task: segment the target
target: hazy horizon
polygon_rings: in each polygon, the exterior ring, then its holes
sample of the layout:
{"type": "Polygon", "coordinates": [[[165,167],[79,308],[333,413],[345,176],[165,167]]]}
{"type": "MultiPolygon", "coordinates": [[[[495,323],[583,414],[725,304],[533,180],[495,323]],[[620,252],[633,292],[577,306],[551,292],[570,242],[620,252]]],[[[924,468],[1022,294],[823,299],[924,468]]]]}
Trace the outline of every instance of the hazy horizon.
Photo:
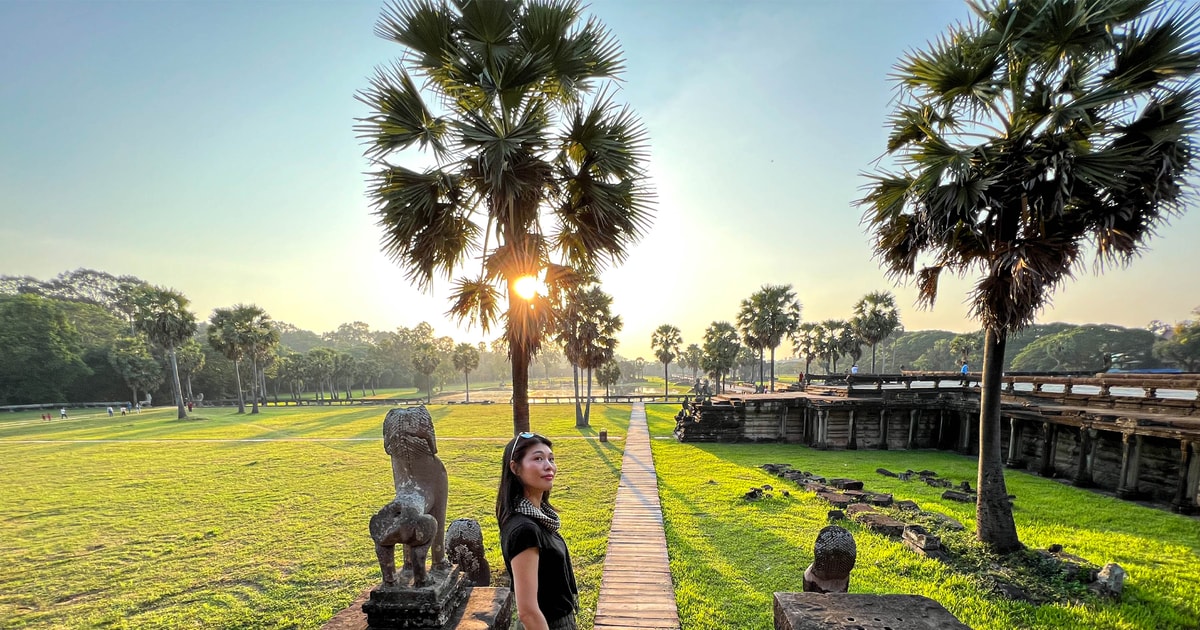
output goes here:
{"type": "MultiPolygon", "coordinates": [[[[357,319],[384,330],[428,321],[440,333],[468,342],[486,338],[446,321],[446,283],[419,294],[379,250],[380,233],[365,196],[367,164],[352,126],[366,111],[353,97],[378,65],[397,59],[402,49],[372,35],[383,2],[304,3],[99,2],[0,3],[0,56],[7,59],[0,84],[0,234],[0,274],[46,279],[81,266],[183,290],[202,320],[216,307],[256,302],[274,317],[320,334],[357,319]]],[[[640,114],[651,136],[649,171],[659,200],[653,225],[622,266],[603,273],[602,284],[625,323],[619,354],[651,358],[650,333],[663,322],[681,327],[685,344],[698,343],[710,321],[734,321],[740,301],[764,284],[794,284],[806,321],[849,317],[854,302],[870,290],[894,290],[906,329],[977,330],[963,301],[974,279],[944,278],[934,310],[916,310],[912,288],[894,288],[874,261],[855,206],[867,173],[882,153],[893,88],[887,76],[898,58],[969,16],[965,2],[692,3],[596,0],[589,10],[608,26],[625,51],[627,68],[617,98],[640,114]]],[[[1100,276],[1085,272],[1059,292],[1039,320],[1144,327],[1150,320],[1182,321],[1200,302],[1194,243],[1200,242],[1200,218],[1193,209],[1152,240],[1145,258],[1100,276]]]]}

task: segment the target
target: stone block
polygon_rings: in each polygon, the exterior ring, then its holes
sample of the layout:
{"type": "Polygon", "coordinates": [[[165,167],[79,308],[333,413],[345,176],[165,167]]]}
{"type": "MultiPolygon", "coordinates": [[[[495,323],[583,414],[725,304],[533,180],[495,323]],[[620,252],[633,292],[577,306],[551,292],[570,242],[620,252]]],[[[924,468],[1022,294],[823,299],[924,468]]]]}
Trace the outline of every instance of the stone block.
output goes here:
{"type": "Polygon", "coordinates": [[[878,474],[889,477],[898,478],[897,474],[889,470],[882,468],[878,468],[876,471],[878,474]]]}
{"type": "Polygon", "coordinates": [[[871,512],[877,512],[874,508],[867,504],[863,503],[855,503],[847,506],[845,510],[846,514],[853,519],[856,515],[871,512]]]}
{"type": "Polygon", "coordinates": [[[918,512],[919,508],[918,504],[913,501],[909,500],[903,500],[895,503],[894,506],[902,511],[913,512],[918,512]]]}
{"type": "Polygon", "coordinates": [[[964,503],[975,503],[975,497],[971,495],[962,492],[951,490],[946,490],[941,496],[941,498],[964,503]]]}
{"type": "Polygon", "coordinates": [[[846,518],[845,513],[841,510],[834,509],[836,510],[829,510],[827,513],[827,521],[832,523],[846,518]]]}
{"type": "Polygon", "coordinates": [[[793,593],[776,592],[774,596],[774,630],[825,630],[831,628],[889,628],[893,630],[972,630],[959,621],[939,603],[931,599],[915,595],[892,595],[793,593]]]}
{"type": "Polygon", "coordinates": [[[867,512],[857,515],[856,520],[869,529],[876,532],[892,538],[901,538],[905,524],[904,523],[884,514],[876,512],[867,512]]]}
{"type": "Polygon", "coordinates": [[[841,493],[853,502],[865,502],[869,494],[859,490],[846,490],[841,493]]]}
{"type": "MultiPolygon", "coordinates": [[[[457,608],[440,630],[509,630],[513,611],[514,600],[510,588],[495,588],[476,587],[467,589],[467,597],[464,603],[457,608]]],[[[362,606],[369,598],[373,589],[367,589],[352,604],[338,613],[323,626],[321,630],[370,630],[376,627],[368,625],[366,614],[362,610],[362,606]]],[[[406,626],[412,628],[419,628],[419,626],[406,626]]]]}
{"type": "Polygon", "coordinates": [[[1089,585],[1089,589],[1100,595],[1117,599],[1121,598],[1124,584],[1127,574],[1123,568],[1118,564],[1114,563],[1108,563],[1098,572],[1096,581],[1089,585]]]}
{"type": "Polygon", "coordinates": [[[841,494],[830,492],[819,492],[817,496],[826,501],[836,508],[844,509],[851,504],[851,499],[841,494]]]}
{"type": "Polygon", "coordinates": [[[937,521],[938,525],[954,531],[961,531],[965,529],[963,525],[958,521],[946,515],[936,512],[923,512],[922,514],[937,521]]]}
{"type": "Polygon", "coordinates": [[[892,494],[878,493],[870,493],[867,498],[867,502],[873,505],[881,507],[888,507],[892,505],[894,499],[892,494]]]}
{"type": "Polygon", "coordinates": [[[843,490],[863,490],[863,482],[858,480],[843,478],[833,478],[828,481],[828,484],[843,490]]]}

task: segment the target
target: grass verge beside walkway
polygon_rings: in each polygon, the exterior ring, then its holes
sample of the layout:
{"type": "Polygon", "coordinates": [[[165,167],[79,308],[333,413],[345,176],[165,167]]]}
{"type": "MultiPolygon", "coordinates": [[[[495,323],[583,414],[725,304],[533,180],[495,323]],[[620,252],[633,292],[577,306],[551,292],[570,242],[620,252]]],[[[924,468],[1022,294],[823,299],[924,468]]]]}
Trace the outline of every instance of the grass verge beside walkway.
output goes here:
{"type": "MultiPolygon", "coordinates": [[[[802,590],[802,574],[812,559],[812,542],[825,523],[829,506],[810,493],[757,468],[764,463],[783,463],[827,477],[849,477],[863,480],[870,491],[887,492],[948,515],[974,530],[974,506],[940,499],[942,489],[885,477],[874,472],[879,466],[897,471],[930,469],[949,479],[975,481],[975,460],[954,454],[928,451],[818,451],[794,444],[679,444],[670,436],[677,405],[646,405],[680,620],[687,630],[772,628],[772,592],[802,590]],[[750,503],[741,497],[751,486],[774,485],[774,497],[750,503]]],[[[1020,628],[1125,629],[1179,629],[1200,627],[1200,528],[1197,520],[1111,498],[1024,473],[1008,473],[1009,491],[1017,496],[1014,513],[1022,541],[1032,549],[1060,543],[1067,551],[1099,565],[1115,561],[1129,572],[1123,599],[1112,604],[1078,591],[1066,602],[1034,606],[987,592],[985,576],[961,572],[908,551],[899,543],[843,520],[856,537],[859,559],[852,575],[851,593],[915,593],[935,599],[976,630],[1020,628]]]]}
{"type": "MultiPolygon", "coordinates": [[[[378,578],[378,567],[367,529],[368,518],[392,496],[390,463],[380,441],[162,443],[15,443],[21,439],[131,439],[380,436],[384,408],[273,408],[256,416],[237,416],[232,409],[210,409],[181,422],[169,412],[31,424],[18,417],[0,423],[0,479],[4,479],[0,516],[0,628],[110,627],[115,628],[316,628],[378,578]]],[[[554,443],[560,471],[553,498],[562,511],[564,535],[570,544],[582,596],[581,628],[591,628],[620,470],[623,441],[563,439],[554,443]]],[[[438,452],[451,475],[448,519],[467,517],[481,521],[493,578],[504,574],[493,511],[503,441],[511,434],[511,408],[498,406],[431,406],[439,437],[476,438],[441,441],[438,452]]],[[[550,438],[592,436],[601,428],[624,436],[631,407],[593,405],[592,429],[576,430],[572,405],[533,407],[532,427],[550,438]]]]}

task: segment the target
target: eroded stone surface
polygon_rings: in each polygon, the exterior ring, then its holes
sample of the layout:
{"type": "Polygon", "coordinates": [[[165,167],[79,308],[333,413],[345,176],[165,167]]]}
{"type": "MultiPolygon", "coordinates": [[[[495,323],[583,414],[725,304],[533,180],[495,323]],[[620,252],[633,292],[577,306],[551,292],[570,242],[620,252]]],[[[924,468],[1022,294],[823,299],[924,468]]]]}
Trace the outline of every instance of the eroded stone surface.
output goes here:
{"type": "Polygon", "coordinates": [[[910,595],[822,594],[816,593],[774,593],[774,626],[776,630],[819,630],[857,628],[873,630],[970,630],[939,603],[926,597],[910,595]]]}
{"type": "Polygon", "coordinates": [[[473,519],[456,519],[449,526],[446,539],[447,553],[450,560],[457,565],[467,575],[473,586],[485,587],[490,585],[490,568],[486,558],[482,533],[479,523],[473,519]]]}

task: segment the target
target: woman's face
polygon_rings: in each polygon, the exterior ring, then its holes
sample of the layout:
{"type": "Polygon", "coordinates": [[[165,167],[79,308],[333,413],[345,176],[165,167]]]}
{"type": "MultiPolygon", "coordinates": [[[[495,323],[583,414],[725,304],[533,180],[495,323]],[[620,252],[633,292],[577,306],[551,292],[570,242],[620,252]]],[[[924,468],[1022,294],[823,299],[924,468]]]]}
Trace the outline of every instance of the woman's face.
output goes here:
{"type": "Polygon", "coordinates": [[[553,453],[550,447],[538,441],[524,452],[520,461],[514,463],[514,473],[519,477],[525,488],[527,496],[541,497],[542,493],[551,490],[557,470],[553,453]]]}

